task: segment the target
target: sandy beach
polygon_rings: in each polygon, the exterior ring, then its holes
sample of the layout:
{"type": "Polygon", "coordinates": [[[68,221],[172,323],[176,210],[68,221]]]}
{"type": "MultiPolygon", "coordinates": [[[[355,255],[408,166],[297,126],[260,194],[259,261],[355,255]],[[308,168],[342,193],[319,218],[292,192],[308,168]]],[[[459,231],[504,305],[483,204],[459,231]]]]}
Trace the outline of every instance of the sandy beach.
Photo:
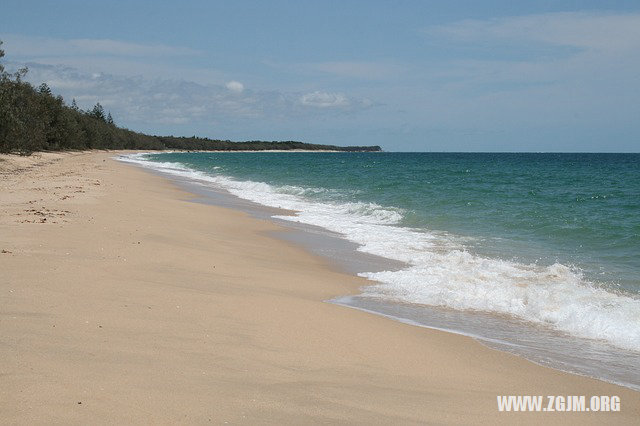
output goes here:
{"type": "Polygon", "coordinates": [[[470,338],[403,324],[385,318],[324,302],[332,297],[355,293],[368,281],[340,272],[325,260],[270,235],[279,226],[233,210],[189,201],[194,197],[163,178],[112,159],[114,152],[36,154],[30,157],[0,156],[0,424],[192,423],[235,424],[366,423],[389,424],[442,423],[525,423],[636,424],[640,415],[640,393],[619,386],[542,367],[518,357],[487,348],[470,338]],[[618,395],[621,401],[621,412],[577,413],[546,412],[502,413],[497,410],[496,395],[586,395],[618,395]]]}

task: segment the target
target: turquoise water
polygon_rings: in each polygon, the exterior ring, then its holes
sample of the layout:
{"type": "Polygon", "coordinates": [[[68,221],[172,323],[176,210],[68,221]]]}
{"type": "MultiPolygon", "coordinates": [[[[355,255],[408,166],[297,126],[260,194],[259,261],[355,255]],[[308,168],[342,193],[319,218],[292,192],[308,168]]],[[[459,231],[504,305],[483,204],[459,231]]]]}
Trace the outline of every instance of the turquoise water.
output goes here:
{"type": "Polygon", "coordinates": [[[361,251],[406,263],[406,268],[390,271],[361,272],[374,284],[363,289],[362,298],[417,307],[424,306],[503,316],[553,330],[568,336],[602,342],[632,353],[640,352],[640,154],[351,153],[208,153],[167,153],[130,156],[128,160],[220,188],[257,203],[294,210],[298,214],[281,218],[330,229],[358,245],[361,251]]]}
{"type": "Polygon", "coordinates": [[[309,199],[322,201],[369,202],[400,210],[403,216],[398,225],[450,232],[460,236],[474,237],[466,244],[474,250],[503,258],[548,264],[557,262],[577,267],[595,282],[621,288],[634,293],[640,292],[640,154],[538,154],[340,153],[205,153],[156,154],[151,159],[180,162],[197,170],[280,186],[293,186],[309,189],[303,195],[309,199]]]}

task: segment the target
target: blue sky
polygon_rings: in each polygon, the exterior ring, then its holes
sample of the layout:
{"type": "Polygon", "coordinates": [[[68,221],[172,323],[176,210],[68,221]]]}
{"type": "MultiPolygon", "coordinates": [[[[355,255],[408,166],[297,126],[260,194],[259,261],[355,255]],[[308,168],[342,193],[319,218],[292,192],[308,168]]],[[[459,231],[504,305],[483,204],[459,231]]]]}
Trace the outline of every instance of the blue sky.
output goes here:
{"type": "Polygon", "coordinates": [[[152,134],[196,135],[235,140],[293,140],[344,145],[377,144],[390,151],[640,151],[640,2],[636,1],[244,1],[4,1],[0,15],[0,39],[4,41],[8,69],[28,64],[31,83],[46,82],[69,102],[74,98],[85,109],[100,101],[120,125],[152,134]]]}

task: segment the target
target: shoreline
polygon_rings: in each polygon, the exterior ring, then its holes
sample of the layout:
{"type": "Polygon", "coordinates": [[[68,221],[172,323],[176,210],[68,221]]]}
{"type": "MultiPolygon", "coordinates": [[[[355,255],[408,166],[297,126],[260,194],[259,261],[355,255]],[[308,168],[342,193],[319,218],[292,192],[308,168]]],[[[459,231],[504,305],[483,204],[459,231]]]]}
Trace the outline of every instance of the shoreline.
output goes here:
{"type": "MultiPolygon", "coordinates": [[[[560,331],[491,312],[458,310],[439,306],[419,305],[381,298],[367,298],[368,289],[381,284],[367,278],[366,285],[360,288],[358,294],[336,297],[328,302],[376,314],[404,323],[470,337],[488,347],[510,353],[542,366],[627,387],[636,391],[640,391],[640,377],[636,367],[638,353],[613,346],[604,341],[581,338],[560,331]]],[[[293,242],[307,251],[325,258],[340,271],[366,278],[369,274],[384,271],[398,271],[408,268],[409,264],[359,250],[359,246],[348,237],[324,227],[294,220],[292,216],[304,215],[305,211],[283,210],[266,201],[260,201],[228,190],[196,172],[163,166],[162,160],[157,163],[119,156],[118,160],[140,166],[146,171],[170,180],[186,191],[199,196],[199,202],[240,210],[256,218],[265,219],[285,227],[288,231],[273,233],[278,238],[293,242]]]]}
{"type": "Polygon", "coordinates": [[[0,321],[3,386],[0,405],[2,421],[19,423],[51,421],[80,422],[100,418],[107,422],[173,421],[202,422],[276,422],[302,420],[344,422],[540,422],[634,422],[640,414],[640,393],[615,385],[538,366],[519,357],[487,348],[470,338],[404,324],[322,301],[357,291],[367,280],[332,270],[326,261],[292,244],[266,235],[281,228],[275,223],[254,218],[236,210],[189,202],[193,197],[165,179],[110,159],[114,152],[42,154],[47,163],[2,178],[2,251],[0,268],[8,273],[0,282],[4,307],[0,321]],[[495,395],[539,395],[620,395],[621,413],[498,413],[495,395]]]}

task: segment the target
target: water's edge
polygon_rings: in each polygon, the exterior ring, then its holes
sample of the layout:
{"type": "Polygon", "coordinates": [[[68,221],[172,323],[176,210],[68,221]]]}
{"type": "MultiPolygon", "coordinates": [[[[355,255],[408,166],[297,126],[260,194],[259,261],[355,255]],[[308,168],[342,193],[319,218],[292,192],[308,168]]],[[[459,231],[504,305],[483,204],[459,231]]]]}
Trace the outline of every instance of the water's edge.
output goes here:
{"type": "MultiPolygon", "coordinates": [[[[496,315],[425,306],[418,306],[392,302],[358,295],[349,295],[325,301],[335,304],[382,316],[407,324],[471,337],[487,347],[513,354],[539,365],[570,373],[606,381],[640,391],[640,372],[636,371],[637,355],[600,342],[575,338],[553,330],[533,326],[517,320],[496,315]],[[569,353],[579,353],[580,357],[570,357],[569,353]]],[[[243,199],[224,190],[200,183],[191,179],[152,169],[134,163],[138,168],[169,180],[185,191],[198,197],[190,201],[239,210],[257,218],[271,221],[287,229],[271,233],[273,237],[292,243],[326,259],[338,270],[353,275],[361,273],[403,269],[404,263],[357,251],[357,244],[343,239],[340,235],[320,227],[279,219],[272,216],[292,214],[289,211],[265,206],[243,199]]]]}

